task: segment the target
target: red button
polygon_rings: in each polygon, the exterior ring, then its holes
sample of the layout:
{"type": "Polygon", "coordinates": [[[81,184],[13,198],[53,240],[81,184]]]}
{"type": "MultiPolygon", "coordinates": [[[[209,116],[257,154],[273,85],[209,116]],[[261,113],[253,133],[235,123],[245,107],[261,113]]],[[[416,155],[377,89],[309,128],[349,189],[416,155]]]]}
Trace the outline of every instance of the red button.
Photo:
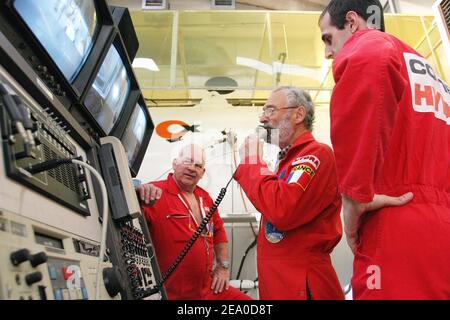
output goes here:
{"type": "Polygon", "coordinates": [[[64,280],[67,280],[72,276],[72,272],[70,270],[69,271],[67,267],[63,267],[62,270],[64,280]]]}

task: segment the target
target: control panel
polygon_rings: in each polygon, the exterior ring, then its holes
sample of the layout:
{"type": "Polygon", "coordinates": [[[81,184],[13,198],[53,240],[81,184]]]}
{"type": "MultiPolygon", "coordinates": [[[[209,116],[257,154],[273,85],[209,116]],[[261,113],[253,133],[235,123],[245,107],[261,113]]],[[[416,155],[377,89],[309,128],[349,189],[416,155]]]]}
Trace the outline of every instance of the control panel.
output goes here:
{"type": "MultiPolygon", "coordinates": [[[[95,283],[97,271],[98,253],[99,244],[91,240],[80,237],[4,210],[0,210],[0,299],[25,300],[78,300],[95,299],[95,283]]],[[[102,283],[100,298],[105,299],[111,299],[102,283]]],[[[107,260],[102,266],[107,267],[113,266],[107,260]]],[[[115,298],[119,299],[120,295],[115,298]]]]}
{"type": "Polygon", "coordinates": [[[131,223],[124,223],[119,227],[122,255],[125,262],[127,275],[130,283],[133,296],[136,299],[141,299],[145,297],[148,290],[155,288],[156,284],[155,278],[152,267],[151,262],[152,255],[149,254],[143,232],[131,223]]]}
{"type": "Polygon", "coordinates": [[[86,180],[86,175],[81,167],[71,164],[66,164],[50,170],[34,174],[29,171],[31,167],[49,160],[68,158],[73,158],[78,156],[76,148],[69,139],[66,129],[48,108],[39,106],[32,98],[22,93],[23,91],[12,79],[8,79],[7,73],[3,70],[0,74],[0,112],[2,140],[6,172],[7,176],[34,189],[60,203],[84,215],[89,215],[87,200],[91,197],[86,180]]]}

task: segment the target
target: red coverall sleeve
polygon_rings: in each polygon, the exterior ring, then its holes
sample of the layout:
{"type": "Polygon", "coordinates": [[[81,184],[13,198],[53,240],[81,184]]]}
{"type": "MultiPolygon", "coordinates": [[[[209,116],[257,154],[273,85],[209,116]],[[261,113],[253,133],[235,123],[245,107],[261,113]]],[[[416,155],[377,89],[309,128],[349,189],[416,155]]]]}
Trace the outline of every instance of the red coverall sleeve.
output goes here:
{"type": "Polygon", "coordinates": [[[306,190],[296,183],[288,183],[274,175],[261,174],[261,172],[268,172],[267,165],[259,158],[250,162],[248,158],[240,164],[236,173],[235,178],[241,186],[249,199],[258,211],[276,227],[279,231],[287,231],[299,227],[308,223],[314,219],[327,207],[334,201],[337,191],[334,173],[334,164],[332,150],[323,148],[314,154],[321,162],[306,190]]]}
{"type": "Polygon", "coordinates": [[[353,51],[343,57],[339,57],[334,61],[333,69],[336,85],[334,89],[330,105],[331,125],[331,138],[335,154],[338,174],[339,192],[358,202],[365,203],[372,201],[374,194],[374,185],[376,177],[380,175],[384,158],[389,146],[389,141],[397,112],[398,104],[405,89],[406,81],[401,73],[402,64],[398,56],[398,51],[389,41],[381,39],[370,39],[353,51]]]}

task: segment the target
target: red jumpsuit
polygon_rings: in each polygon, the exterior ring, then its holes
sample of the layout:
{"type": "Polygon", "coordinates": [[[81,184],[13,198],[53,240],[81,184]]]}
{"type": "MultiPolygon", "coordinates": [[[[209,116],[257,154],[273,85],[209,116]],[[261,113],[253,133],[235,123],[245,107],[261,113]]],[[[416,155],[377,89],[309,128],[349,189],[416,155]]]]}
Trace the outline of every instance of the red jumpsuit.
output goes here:
{"type": "MultiPolygon", "coordinates": [[[[251,298],[233,287],[216,294],[211,290],[214,250],[216,244],[227,242],[227,238],[222,220],[217,211],[212,217],[211,221],[207,227],[208,233],[199,237],[186,256],[164,285],[169,299],[184,300],[242,300],[251,298]]],[[[162,196],[153,206],[145,208],[144,212],[155,249],[161,273],[165,273],[170,265],[182,250],[198,226],[189,209],[188,202],[181,193],[173,178],[173,174],[169,174],[167,180],[151,182],[156,186],[162,189],[162,196]]],[[[213,201],[207,192],[200,187],[196,187],[194,193],[201,211],[206,214],[208,209],[212,206],[213,201]]]]}
{"type": "Polygon", "coordinates": [[[336,84],[332,96],[330,108],[331,118],[331,137],[336,157],[340,192],[361,203],[371,202],[375,193],[397,196],[410,191],[414,193],[413,201],[402,207],[389,207],[367,214],[360,229],[360,243],[355,252],[352,286],[355,299],[450,299],[450,91],[449,87],[440,79],[423,57],[408,46],[394,37],[376,30],[366,30],[355,33],[346,43],[332,64],[336,84]]]}
{"type": "Polygon", "coordinates": [[[257,243],[257,258],[260,299],[307,299],[308,290],[312,299],[344,299],[343,293],[330,259],[330,254],[341,238],[342,230],[340,216],[341,198],[337,191],[337,178],[333,152],[328,146],[318,143],[309,132],[300,136],[289,149],[285,157],[280,161],[276,174],[268,172],[267,165],[259,158],[246,158],[239,166],[235,177],[255,207],[262,215],[257,243]]]}

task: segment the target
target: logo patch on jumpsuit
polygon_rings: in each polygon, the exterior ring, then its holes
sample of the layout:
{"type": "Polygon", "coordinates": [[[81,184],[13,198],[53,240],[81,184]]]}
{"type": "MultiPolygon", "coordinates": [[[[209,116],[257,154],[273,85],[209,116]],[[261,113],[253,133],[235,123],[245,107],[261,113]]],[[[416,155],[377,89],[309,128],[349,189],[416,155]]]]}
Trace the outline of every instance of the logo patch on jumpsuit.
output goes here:
{"type": "Polygon", "coordinates": [[[264,224],[264,228],[265,234],[266,239],[271,243],[277,243],[283,240],[284,236],[285,236],[284,232],[282,232],[276,229],[275,226],[268,221],[266,220],[264,224]]]}
{"type": "Polygon", "coordinates": [[[287,179],[287,183],[293,183],[298,184],[305,192],[315,174],[315,170],[317,170],[320,165],[320,160],[316,156],[310,155],[297,158],[296,160],[292,162],[292,166],[295,166],[290,173],[287,179]]]}
{"type": "Polygon", "coordinates": [[[314,170],[309,166],[304,164],[300,164],[294,168],[293,169],[289,175],[287,182],[288,183],[295,183],[302,187],[303,190],[306,190],[308,186],[315,174],[314,170]]]}

